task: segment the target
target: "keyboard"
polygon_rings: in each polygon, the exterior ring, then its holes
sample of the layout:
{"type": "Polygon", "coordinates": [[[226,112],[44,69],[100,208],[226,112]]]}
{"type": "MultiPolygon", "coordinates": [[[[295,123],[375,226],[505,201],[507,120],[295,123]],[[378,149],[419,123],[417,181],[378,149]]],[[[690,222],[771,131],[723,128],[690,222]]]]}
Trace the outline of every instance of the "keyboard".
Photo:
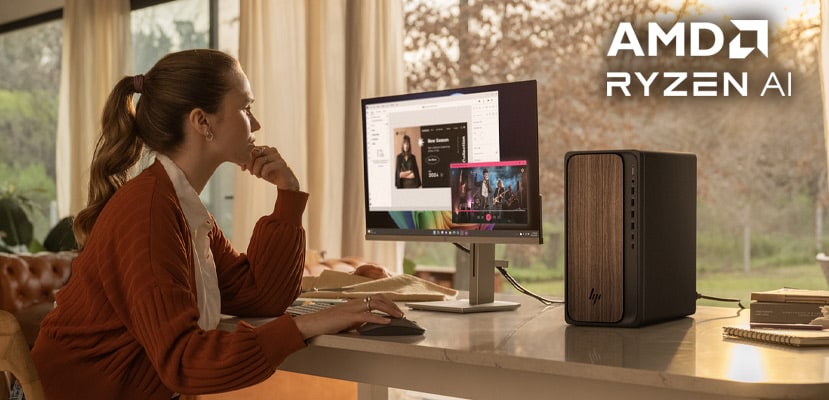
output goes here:
{"type": "Polygon", "coordinates": [[[342,303],[344,302],[340,300],[320,300],[298,299],[291,305],[287,308],[285,313],[294,316],[298,316],[321,311],[342,303]]]}

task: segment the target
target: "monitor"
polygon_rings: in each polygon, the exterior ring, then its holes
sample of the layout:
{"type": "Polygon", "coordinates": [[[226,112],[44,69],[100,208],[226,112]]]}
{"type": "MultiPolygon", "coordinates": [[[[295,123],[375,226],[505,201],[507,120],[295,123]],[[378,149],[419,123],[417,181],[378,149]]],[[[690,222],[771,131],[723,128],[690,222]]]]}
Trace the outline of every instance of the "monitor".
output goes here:
{"type": "Polygon", "coordinates": [[[539,188],[537,81],[521,81],[489,85],[362,99],[365,206],[365,236],[367,240],[425,241],[452,242],[465,245],[469,252],[469,300],[411,303],[410,307],[457,312],[491,311],[516,308],[519,304],[494,300],[495,243],[542,244],[541,198],[539,188]]]}

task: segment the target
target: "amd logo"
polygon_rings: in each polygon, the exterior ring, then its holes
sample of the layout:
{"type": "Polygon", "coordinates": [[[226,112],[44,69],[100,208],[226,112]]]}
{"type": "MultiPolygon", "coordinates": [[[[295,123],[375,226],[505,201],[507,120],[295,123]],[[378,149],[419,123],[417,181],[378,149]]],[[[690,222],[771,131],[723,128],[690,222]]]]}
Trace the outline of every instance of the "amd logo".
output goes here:
{"type": "Polygon", "coordinates": [[[596,292],[595,288],[591,288],[590,294],[589,295],[589,299],[591,303],[591,305],[596,305],[596,303],[600,300],[602,296],[601,294],[596,292]]]}
{"type": "MultiPolygon", "coordinates": [[[[662,28],[656,21],[647,24],[646,51],[631,22],[620,22],[607,53],[607,57],[615,57],[626,51],[637,57],[656,57],[662,51],[672,48],[675,56],[707,57],[716,55],[726,48],[730,59],[745,59],[757,49],[764,57],[769,58],[769,25],[767,20],[730,20],[732,24],[738,31],[726,46],[725,33],[718,25],[708,22],[679,22],[668,28],[662,28]],[[756,37],[756,46],[746,46],[743,33],[753,32],[756,37]],[[701,39],[702,35],[713,36],[713,41],[704,44],[701,39]],[[686,34],[689,40],[686,46],[686,34]]],[[[607,71],[606,96],[611,97],[617,94],[630,97],[640,93],[645,97],[651,96],[651,91],[666,97],[707,97],[736,95],[746,97],[750,95],[748,72],[716,71],[607,71]]],[[[788,72],[781,78],[776,71],[771,71],[759,91],[759,96],[764,97],[767,93],[784,97],[792,97],[792,73],[788,72]]]]}
{"type": "MultiPolygon", "coordinates": [[[[728,44],[729,58],[734,59],[745,59],[755,48],[768,58],[768,20],[732,20],[731,22],[740,32],[728,44]],[[757,47],[745,47],[742,43],[742,32],[756,32],[757,47]]],[[[713,56],[721,51],[724,45],[724,34],[721,28],[715,24],[707,22],[690,22],[689,26],[690,44],[690,56],[695,57],[713,56]],[[703,48],[700,39],[702,32],[708,32],[713,35],[714,40],[708,48],[703,48]]],[[[673,43],[676,56],[685,56],[685,35],[686,31],[684,22],[677,23],[667,31],[663,30],[656,21],[648,23],[647,44],[648,49],[647,56],[657,56],[659,42],[668,47],[673,43]]],[[[606,56],[615,57],[621,51],[632,51],[636,57],[646,56],[631,22],[621,22],[618,27],[606,56]]]]}

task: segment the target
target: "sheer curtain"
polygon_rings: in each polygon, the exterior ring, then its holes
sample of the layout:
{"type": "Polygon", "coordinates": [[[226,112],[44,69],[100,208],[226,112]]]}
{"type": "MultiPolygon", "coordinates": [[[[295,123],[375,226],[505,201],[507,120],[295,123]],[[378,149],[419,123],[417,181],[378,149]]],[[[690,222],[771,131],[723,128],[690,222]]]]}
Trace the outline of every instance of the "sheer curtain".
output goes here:
{"type": "Polygon", "coordinates": [[[86,205],[89,170],[100,125],[100,117],[104,103],[115,82],[128,74],[132,56],[130,28],[130,0],[66,0],[64,6],[64,17],[61,81],[60,87],[56,151],[56,178],[59,216],[74,215],[86,205]]]}
{"type": "MultiPolygon", "coordinates": [[[[277,147],[299,178],[302,189],[309,190],[306,169],[307,127],[306,109],[305,68],[305,30],[304,3],[299,1],[240,0],[239,59],[250,81],[255,101],[252,107],[254,114],[262,125],[262,129],[256,133],[257,144],[277,147]]],[[[276,193],[274,187],[239,170],[235,180],[233,216],[233,245],[241,251],[245,251],[254,225],[258,218],[272,211],[276,193]]]]}
{"type": "MultiPolygon", "coordinates": [[[[405,86],[402,47],[403,4],[400,0],[320,1],[295,0],[274,2],[265,0],[240,0],[240,61],[250,80],[255,97],[254,110],[263,126],[256,142],[277,147],[299,177],[303,188],[311,194],[305,218],[309,248],[327,251],[329,256],[359,255],[380,263],[394,270],[402,270],[400,244],[364,241],[363,227],[362,144],[360,98],[404,92],[405,86]]],[[[257,217],[271,211],[275,197],[275,189],[240,172],[236,179],[233,230],[234,246],[244,250],[257,217]]]]}
{"type": "Polygon", "coordinates": [[[346,210],[344,214],[343,245],[345,249],[363,254],[388,266],[395,265],[397,272],[402,272],[403,243],[368,242],[364,241],[364,190],[362,178],[362,123],[360,98],[403,93],[405,89],[405,68],[403,54],[403,9],[401,0],[389,1],[378,0],[368,1],[351,0],[349,4],[347,23],[350,29],[347,33],[348,44],[346,108],[346,130],[348,137],[345,149],[347,156],[345,166],[346,176],[350,178],[345,190],[343,202],[346,210]]]}
{"type": "Polygon", "coordinates": [[[821,0],[820,3],[821,28],[819,54],[821,87],[823,100],[824,132],[824,140],[827,156],[827,171],[829,174],[829,0],[821,0]]]}

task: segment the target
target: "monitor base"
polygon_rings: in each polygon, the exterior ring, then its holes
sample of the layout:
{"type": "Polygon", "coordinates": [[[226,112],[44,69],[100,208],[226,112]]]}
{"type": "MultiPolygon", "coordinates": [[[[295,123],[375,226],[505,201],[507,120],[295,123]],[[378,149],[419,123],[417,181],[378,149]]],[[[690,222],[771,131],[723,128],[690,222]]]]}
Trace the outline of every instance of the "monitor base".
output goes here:
{"type": "Polygon", "coordinates": [[[431,301],[423,302],[411,302],[404,304],[414,310],[421,310],[436,311],[458,313],[473,313],[482,312],[505,311],[515,310],[519,307],[521,303],[504,301],[496,301],[488,303],[483,303],[474,305],[470,304],[469,300],[465,299],[461,300],[431,301]]]}

